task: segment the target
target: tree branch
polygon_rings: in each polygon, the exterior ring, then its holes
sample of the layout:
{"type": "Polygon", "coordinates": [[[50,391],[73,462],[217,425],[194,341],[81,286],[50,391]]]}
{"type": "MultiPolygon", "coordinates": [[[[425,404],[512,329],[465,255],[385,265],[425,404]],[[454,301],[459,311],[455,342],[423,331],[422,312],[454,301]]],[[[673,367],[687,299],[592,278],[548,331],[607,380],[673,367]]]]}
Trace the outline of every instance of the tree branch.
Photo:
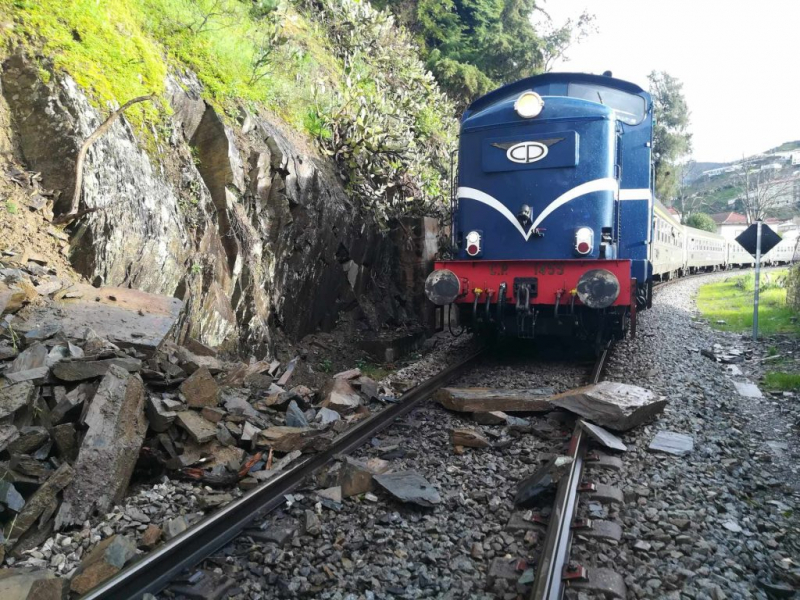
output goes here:
{"type": "Polygon", "coordinates": [[[154,99],[153,95],[135,97],[128,101],[118,109],[112,112],[109,116],[83,143],[79,151],[75,167],[75,184],[70,211],[53,220],[53,224],[64,224],[72,221],[79,217],[78,211],[82,190],[83,166],[88,150],[95,141],[105,134],[114,122],[120,116],[129,108],[135,104],[154,99]]]}

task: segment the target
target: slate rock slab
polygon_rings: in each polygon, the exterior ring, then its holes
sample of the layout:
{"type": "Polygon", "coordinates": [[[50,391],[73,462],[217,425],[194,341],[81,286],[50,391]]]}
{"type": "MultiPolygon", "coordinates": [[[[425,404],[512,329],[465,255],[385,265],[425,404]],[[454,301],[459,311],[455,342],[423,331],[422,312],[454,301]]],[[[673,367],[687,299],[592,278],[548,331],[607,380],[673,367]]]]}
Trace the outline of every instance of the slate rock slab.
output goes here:
{"type": "Polygon", "coordinates": [[[693,449],[693,439],[691,436],[669,431],[659,431],[649,446],[650,450],[664,452],[678,456],[682,456],[690,453],[693,449]]]}
{"type": "Polygon", "coordinates": [[[140,360],[131,358],[113,358],[104,360],[90,361],[63,361],[56,364],[53,369],[53,373],[58,379],[71,382],[81,381],[105,376],[113,365],[130,372],[137,372],[141,370],[142,365],[140,360]]]}
{"type": "Polygon", "coordinates": [[[519,482],[514,502],[516,506],[528,507],[534,504],[537,498],[549,490],[554,490],[556,484],[569,469],[574,459],[569,456],[556,456],[549,460],[547,463],[519,482]]]}
{"type": "Polygon", "coordinates": [[[415,471],[404,471],[379,475],[375,475],[372,479],[398,500],[419,505],[425,507],[432,507],[443,502],[438,492],[428,481],[415,471]]]}
{"type": "Polygon", "coordinates": [[[619,431],[626,431],[642,424],[661,412],[666,405],[666,399],[659,399],[650,391],[640,387],[616,382],[605,381],[599,383],[574,389],[551,397],[550,401],[553,406],[568,410],[603,427],[619,431]]]}
{"type": "Polygon", "coordinates": [[[75,465],[75,478],[64,492],[64,499],[56,519],[56,529],[83,522],[96,512],[105,512],[113,505],[123,499],[140,452],[147,428],[147,422],[144,411],[145,405],[144,386],[140,376],[131,374],[119,367],[112,365],[97,390],[84,418],[87,429],[75,465]]]}
{"type": "Polygon", "coordinates": [[[122,348],[132,347],[148,356],[152,355],[172,329],[181,314],[183,302],[175,298],[157,295],[127,288],[105,287],[97,288],[84,284],[76,284],[65,290],[63,298],[47,306],[35,309],[29,321],[41,330],[56,325],[63,327],[63,332],[68,338],[81,339],[87,327],[93,329],[97,335],[122,348]]]}
{"type": "Polygon", "coordinates": [[[27,406],[31,406],[37,390],[35,386],[29,382],[20,383],[0,388],[0,420],[8,416],[13,414],[27,406]]]}
{"type": "Polygon", "coordinates": [[[599,426],[580,419],[579,424],[587,434],[607,448],[620,451],[627,451],[627,446],[623,443],[621,439],[599,426]]]}
{"type": "Polygon", "coordinates": [[[71,581],[70,587],[72,591],[82,595],[119,572],[136,554],[136,545],[134,541],[124,535],[114,535],[100,542],[82,562],[77,572],[71,581]]]}
{"type": "Polygon", "coordinates": [[[749,381],[735,381],[733,382],[737,392],[742,396],[746,398],[761,399],[763,395],[757,385],[749,381]]]}

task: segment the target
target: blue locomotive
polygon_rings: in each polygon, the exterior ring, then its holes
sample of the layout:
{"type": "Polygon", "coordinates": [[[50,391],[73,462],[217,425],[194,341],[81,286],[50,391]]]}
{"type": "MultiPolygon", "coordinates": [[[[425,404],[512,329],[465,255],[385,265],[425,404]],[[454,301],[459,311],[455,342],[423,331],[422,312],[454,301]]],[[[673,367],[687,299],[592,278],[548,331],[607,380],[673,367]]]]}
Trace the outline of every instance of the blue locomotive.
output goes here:
{"type": "Polygon", "coordinates": [[[635,327],[636,311],[648,307],[652,291],[652,268],[649,255],[653,217],[653,179],[651,155],[653,120],[651,96],[638,86],[612,77],[569,73],[549,73],[511,83],[472,102],[461,119],[457,185],[452,214],[453,260],[437,262],[426,282],[426,294],[436,305],[457,307],[461,324],[527,338],[543,335],[563,335],[588,339],[600,344],[635,327]]]}

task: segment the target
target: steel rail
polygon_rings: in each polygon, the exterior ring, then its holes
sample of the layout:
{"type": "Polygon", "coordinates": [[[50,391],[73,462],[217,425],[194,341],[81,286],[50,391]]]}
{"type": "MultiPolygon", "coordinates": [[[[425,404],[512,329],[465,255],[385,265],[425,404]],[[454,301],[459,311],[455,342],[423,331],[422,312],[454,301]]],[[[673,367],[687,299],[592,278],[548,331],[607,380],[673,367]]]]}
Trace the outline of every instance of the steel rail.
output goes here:
{"type": "Polygon", "coordinates": [[[419,403],[463,371],[484,353],[483,347],[456,365],[451,366],[403,394],[396,404],[386,408],[345,433],[326,450],[308,457],[295,467],[253,490],[197,524],[86,594],[83,600],[140,600],[145,593],[158,593],[183,570],[194,566],[233,539],[246,527],[256,519],[264,516],[284,503],[284,496],[299,487],[307,477],[321,467],[333,461],[335,456],[348,453],[362,445],[398,418],[408,413],[419,403]]]}
{"type": "MultiPolygon", "coordinates": [[[[541,556],[537,566],[530,598],[532,600],[561,600],[564,590],[564,575],[568,562],[572,538],[572,525],[577,504],[577,495],[583,472],[583,466],[587,443],[587,437],[579,423],[575,428],[570,443],[568,455],[573,458],[569,470],[559,481],[554,504],[550,516],[541,556]]],[[[612,347],[610,342],[603,350],[595,363],[590,376],[590,384],[599,383],[612,347]]]]}

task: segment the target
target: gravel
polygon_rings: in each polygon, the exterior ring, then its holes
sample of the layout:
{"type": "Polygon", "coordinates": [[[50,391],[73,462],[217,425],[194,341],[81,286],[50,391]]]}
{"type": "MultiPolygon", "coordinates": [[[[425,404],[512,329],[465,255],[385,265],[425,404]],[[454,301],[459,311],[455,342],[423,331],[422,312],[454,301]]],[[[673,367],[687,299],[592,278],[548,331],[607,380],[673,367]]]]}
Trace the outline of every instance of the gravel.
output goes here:
{"type": "MultiPolygon", "coordinates": [[[[740,348],[745,359],[739,366],[750,379],[757,382],[764,369],[765,342],[755,346],[739,335],[714,331],[697,319],[692,298],[700,284],[719,276],[681,281],[659,290],[654,308],[640,318],[638,338],[619,343],[610,361],[606,379],[644,386],[670,400],[664,413],[655,421],[620,436],[629,449],[623,456],[623,471],[590,472],[592,481],[618,486],[625,494],[624,506],[581,501],[578,516],[615,521],[623,527],[623,539],[619,544],[577,537],[571,557],[586,567],[609,567],[624,575],[630,598],[766,598],[768,586],[800,585],[800,539],[797,512],[800,495],[796,426],[800,412],[797,397],[765,395],[761,400],[738,396],[727,367],[699,354],[716,343],[727,349],[740,348]],[[647,450],[660,430],[691,436],[694,450],[681,457],[647,450]]],[[[413,470],[423,475],[439,492],[444,502],[430,509],[400,504],[381,489],[336,503],[320,498],[315,491],[334,484],[319,477],[264,521],[259,535],[242,535],[200,566],[233,598],[315,598],[349,600],[380,598],[515,598],[528,589],[517,580],[531,578],[523,563],[506,578],[499,574],[494,561],[534,563],[545,531],[528,523],[513,528],[523,514],[513,508],[517,482],[563,448],[549,437],[569,434],[572,422],[561,412],[531,419],[538,436],[502,426],[483,426],[428,401],[354,454],[359,460],[380,457],[389,461],[393,471],[413,470]],[[471,427],[492,441],[492,447],[454,453],[448,434],[453,427],[471,427]]],[[[591,363],[590,357],[569,358],[552,347],[537,354],[518,346],[489,357],[455,385],[517,388],[549,386],[557,393],[584,383],[591,363]]],[[[427,357],[390,377],[396,388],[417,383],[470,349],[475,343],[465,336],[456,340],[441,338],[427,357]]],[[[548,516],[548,500],[540,514],[548,516]]],[[[589,593],[570,594],[591,599],[589,593]]]]}

